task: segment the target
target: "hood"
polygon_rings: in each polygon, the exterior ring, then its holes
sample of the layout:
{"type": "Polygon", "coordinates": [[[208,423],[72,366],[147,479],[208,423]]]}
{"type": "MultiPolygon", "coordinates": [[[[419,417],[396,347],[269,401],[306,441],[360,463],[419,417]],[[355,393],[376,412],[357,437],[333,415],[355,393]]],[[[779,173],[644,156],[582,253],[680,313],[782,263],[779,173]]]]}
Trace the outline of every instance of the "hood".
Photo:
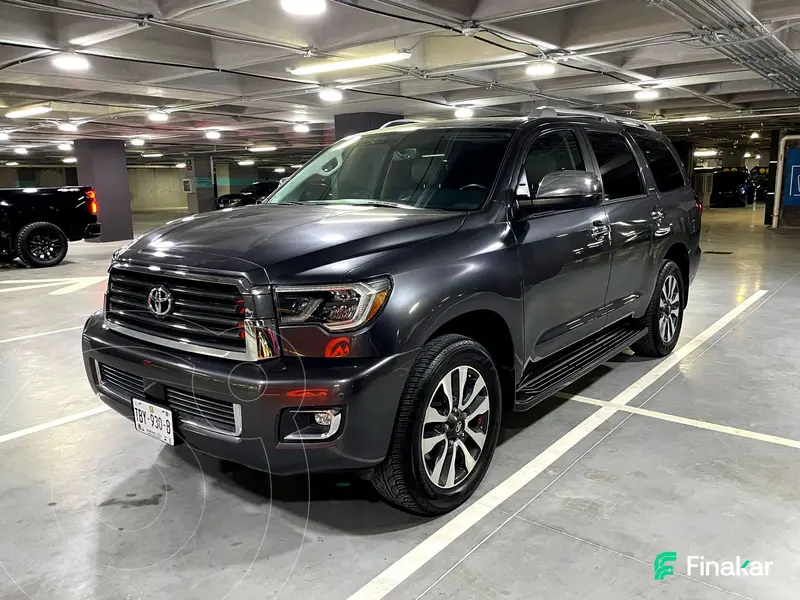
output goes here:
{"type": "Polygon", "coordinates": [[[424,241],[455,232],[462,225],[467,213],[427,210],[348,205],[296,205],[264,204],[183,217],[147,234],[120,253],[117,258],[158,265],[243,272],[256,284],[338,281],[349,271],[384,254],[424,241]]]}

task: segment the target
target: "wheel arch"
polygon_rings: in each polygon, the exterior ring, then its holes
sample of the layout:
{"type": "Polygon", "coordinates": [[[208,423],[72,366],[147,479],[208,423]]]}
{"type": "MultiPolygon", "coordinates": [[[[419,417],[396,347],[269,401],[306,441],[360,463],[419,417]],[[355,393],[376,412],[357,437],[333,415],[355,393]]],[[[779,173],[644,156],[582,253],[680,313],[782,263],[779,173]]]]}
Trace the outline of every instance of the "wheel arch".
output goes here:
{"type": "Polygon", "coordinates": [[[681,272],[684,291],[684,306],[686,306],[688,299],[688,293],[690,281],[690,259],[688,247],[682,241],[677,241],[670,246],[664,256],[664,260],[671,260],[677,264],[681,272]]]}

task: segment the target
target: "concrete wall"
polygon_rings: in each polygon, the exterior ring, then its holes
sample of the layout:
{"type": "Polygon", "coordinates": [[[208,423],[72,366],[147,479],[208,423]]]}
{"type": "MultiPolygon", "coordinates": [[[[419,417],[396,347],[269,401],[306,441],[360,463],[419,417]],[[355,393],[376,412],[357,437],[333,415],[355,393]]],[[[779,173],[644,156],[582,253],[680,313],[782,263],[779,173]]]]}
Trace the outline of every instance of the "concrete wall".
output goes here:
{"type": "Polygon", "coordinates": [[[35,182],[37,187],[60,187],[66,184],[64,169],[58,168],[44,168],[35,170],[35,182]]]}
{"type": "Polygon", "coordinates": [[[10,167],[0,167],[0,188],[10,188],[17,187],[17,172],[16,168],[10,167]]]}
{"type": "Polygon", "coordinates": [[[165,211],[178,212],[188,210],[187,195],[182,188],[182,179],[186,177],[184,170],[173,168],[129,168],[128,173],[131,198],[131,208],[133,212],[165,211]]]}

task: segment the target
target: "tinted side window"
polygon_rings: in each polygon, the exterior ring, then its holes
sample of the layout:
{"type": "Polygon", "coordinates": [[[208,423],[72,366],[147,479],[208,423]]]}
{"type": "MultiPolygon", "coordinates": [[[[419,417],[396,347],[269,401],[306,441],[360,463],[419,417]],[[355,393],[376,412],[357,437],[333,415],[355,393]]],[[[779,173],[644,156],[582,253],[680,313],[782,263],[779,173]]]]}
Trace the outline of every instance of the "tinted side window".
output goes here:
{"type": "Polygon", "coordinates": [[[598,162],[606,196],[611,200],[639,195],[644,193],[638,165],[625,139],[621,134],[589,131],[588,136],[598,162]]]}
{"type": "Polygon", "coordinates": [[[585,164],[578,145],[578,141],[574,132],[566,130],[543,134],[534,141],[527,155],[524,166],[531,197],[534,197],[544,176],[553,172],[565,170],[574,170],[585,171],[585,164]]]}
{"type": "Polygon", "coordinates": [[[633,136],[637,143],[643,152],[651,169],[659,191],[666,192],[682,187],[684,183],[684,176],[681,168],[668,147],[663,141],[651,138],[639,136],[633,136]]]}

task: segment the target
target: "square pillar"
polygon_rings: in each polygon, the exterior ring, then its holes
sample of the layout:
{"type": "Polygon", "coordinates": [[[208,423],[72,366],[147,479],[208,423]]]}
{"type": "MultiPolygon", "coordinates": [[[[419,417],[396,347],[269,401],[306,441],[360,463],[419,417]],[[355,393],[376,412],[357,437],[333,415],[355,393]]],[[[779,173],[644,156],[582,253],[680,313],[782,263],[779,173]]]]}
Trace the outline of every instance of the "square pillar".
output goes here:
{"type": "Polygon", "coordinates": [[[123,140],[107,140],[79,139],[74,142],[75,155],[77,159],[77,173],[78,185],[94,187],[98,205],[98,220],[102,225],[102,232],[100,237],[88,240],[92,242],[106,242],[133,239],[133,231],[125,145],[123,140]]]}
{"type": "Polygon", "coordinates": [[[214,177],[214,165],[213,158],[206,156],[186,159],[186,177],[192,181],[192,192],[187,194],[188,208],[190,214],[194,214],[213,211],[215,208],[214,177]]]}

